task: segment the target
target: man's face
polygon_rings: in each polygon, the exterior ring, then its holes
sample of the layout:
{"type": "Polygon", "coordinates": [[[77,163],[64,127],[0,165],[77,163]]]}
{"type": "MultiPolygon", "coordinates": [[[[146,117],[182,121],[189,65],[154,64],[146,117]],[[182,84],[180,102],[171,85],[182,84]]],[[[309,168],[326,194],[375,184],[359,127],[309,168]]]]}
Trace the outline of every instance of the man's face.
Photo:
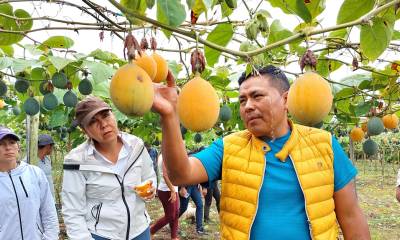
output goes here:
{"type": "Polygon", "coordinates": [[[14,139],[10,137],[6,137],[1,140],[0,141],[0,162],[3,163],[9,163],[17,160],[18,156],[19,146],[18,147],[18,142],[14,139]]]}
{"type": "Polygon", "coordinates": [[[115,117],[112,112],[108,110],[104,110],[96,114],[84,128],[85,133],[91,138],[95,140],[101,144],[102,143],[106,143],[112,141],[113,141],[118,137],[119,131],[117,125],[117,123],[115,117]]]}
{"type": "Polygon", "coordinates": [[[265,136],[271,138],[275,138],[276,130],[287,125],[287,92],[281,94],[278,89],[270,85],[268,76],[259,75],[251,77],[242,83],[239,89],[240,115],[245,126],[251,133],[257,137],[265,136]]]}

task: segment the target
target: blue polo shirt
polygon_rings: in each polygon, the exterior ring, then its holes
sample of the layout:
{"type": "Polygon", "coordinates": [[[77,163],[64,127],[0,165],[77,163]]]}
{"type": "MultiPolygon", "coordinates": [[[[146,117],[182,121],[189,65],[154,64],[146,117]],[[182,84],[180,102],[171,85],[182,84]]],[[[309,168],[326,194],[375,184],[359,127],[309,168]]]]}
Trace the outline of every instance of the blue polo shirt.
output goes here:
{"type": "MultiPolygon", "coordinates": [[[[269,240],[300,240],[311,239],[304,204],[304,197],[299,184],[292,162],[289,157],[283,163],[274,156],[284,145],[289,138],[290,132],[285,135],[273,141],[265,141],[272,149],[266,153],[266,164],[264,178],[259,197],[259,203],[255,219],[251,229],[250,239],[255,240],[264,239],[267,235],[269,240]]],[[[334,156],[334,192],[338,191],[348,184],[356,175],[357,171],[338,142],[335,137],[332,137],[332,145],[334,156]]],[[[193,156],[197,158],[201,161],[205,168],[210,182],[221,179],[221,173],[223,154],[223,139],[218,139],[207,148],[193,156]]]]}

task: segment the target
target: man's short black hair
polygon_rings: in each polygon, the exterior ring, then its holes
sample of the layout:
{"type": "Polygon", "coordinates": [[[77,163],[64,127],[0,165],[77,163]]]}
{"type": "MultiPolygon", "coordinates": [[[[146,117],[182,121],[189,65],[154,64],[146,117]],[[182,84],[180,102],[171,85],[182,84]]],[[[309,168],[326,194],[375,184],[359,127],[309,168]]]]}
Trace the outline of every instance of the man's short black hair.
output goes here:
{"type": "Polygon", "coordinates": [[[246,72],[243,72],[241,76],[240,76],[238,80],[239,86],[245,81],[251,77],[262,75],[269,77],[268,79],[271,85],[280,91],[280,93],[283,93],[289,90],[290,86],[290,84],[286,76],[281,69],[278,68],[272,65],[266,65],[268,66],[260,67],[256,67],[256,70],[251,72],[250,74],[246,75],[246,72]]]}

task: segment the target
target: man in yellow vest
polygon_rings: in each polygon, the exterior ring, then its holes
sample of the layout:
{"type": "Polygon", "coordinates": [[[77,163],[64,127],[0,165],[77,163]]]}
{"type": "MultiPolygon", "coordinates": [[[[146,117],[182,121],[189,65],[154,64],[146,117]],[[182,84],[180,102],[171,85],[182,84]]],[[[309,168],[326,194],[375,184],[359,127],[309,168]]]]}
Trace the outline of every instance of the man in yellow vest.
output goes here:
{"type": "Polygon", "coordinates": [[[181,136],[178,116],[176,110],[177,95],[174,80],[170,73],[167,79],[167,86],[156,85],[153,109],[161,115],[162,135],[162,152],[171,181],[176,185],[184,185],[221,180],[221,200],[220,204],[221,239],[233,240],[258,239],[297,239],[333,240],[338,238],[338,227],[340,226],[345,239],[370,239],[367,222],[358,204],[353,179],[357,172],[335,138],[326,131],[294,124],[287,117],[287,99],[289,83],[284,73],[272,65],[258,69],[258,74],[242,75],[239,80],[239,94],[240,114],[246,130],[231,134],[219,139],[204,150],[190,157],[186,153],[185,146],[181,136]]]}

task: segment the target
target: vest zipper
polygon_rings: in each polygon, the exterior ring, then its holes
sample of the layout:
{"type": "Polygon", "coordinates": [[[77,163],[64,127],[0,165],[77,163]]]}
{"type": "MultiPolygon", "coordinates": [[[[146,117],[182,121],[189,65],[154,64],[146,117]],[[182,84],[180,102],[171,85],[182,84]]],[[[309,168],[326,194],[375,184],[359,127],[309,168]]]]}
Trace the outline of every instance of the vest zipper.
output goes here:
{"type": "Polygon", "coordinates": [[[144,149],[144,146],[143,146],[139,154],[128,168],[124,174],[124,175],[121,182],[117,174],[115,174],[115,176],[117,179],[118,183],[119,183],[121,188],[122,198],[124,204],[126,208],[127,214],[127,225],[126,236],[126,240],[129,240],[130,226],[130,210],[127,202],[125,197],[124,190],[124,180],[126,175],[137,160],[142,154],[144,149]]]}
{"type": "Polygon", "coordinates": [[[304,190],[301,184],[296,167],[294,162],[293,159],[289,153],[289,156],[292,162],[294,169],[296,173],[296,176],[304,198],[304,206],[307,219],[307,224],[308,222],[309,229],[311,240],[315,239],[314,238],[312,232],[312,227],[311,223],[307,210],[306,200],[305,197],[304,190]]]}
{"type": "Polygon", "coordinates": [[[8,173],[12,184],[16,199],[17,203],[18,212],[20,227],[21,239],[24,240],[24,237],[22,227],[21,211],[20,208],[19,201],[17,193],[14,182],[11,175],[11,174],[10,170],[8,173]]]}
{"type": "Polygon", "coordinates": [[[263,170],[262,179],[259,189],[258,188],[257,201],[256,210],[254,215],[252,219],[249,231],[249,235],[248,239],[250,240],[251,234],[251,230],[255,220],[255,218],[257,214],[259,202],[259,197],[262,186],[264,180],[266,164],[266,152],[264,152],[264,158],[265,162],[263,170]]]}

